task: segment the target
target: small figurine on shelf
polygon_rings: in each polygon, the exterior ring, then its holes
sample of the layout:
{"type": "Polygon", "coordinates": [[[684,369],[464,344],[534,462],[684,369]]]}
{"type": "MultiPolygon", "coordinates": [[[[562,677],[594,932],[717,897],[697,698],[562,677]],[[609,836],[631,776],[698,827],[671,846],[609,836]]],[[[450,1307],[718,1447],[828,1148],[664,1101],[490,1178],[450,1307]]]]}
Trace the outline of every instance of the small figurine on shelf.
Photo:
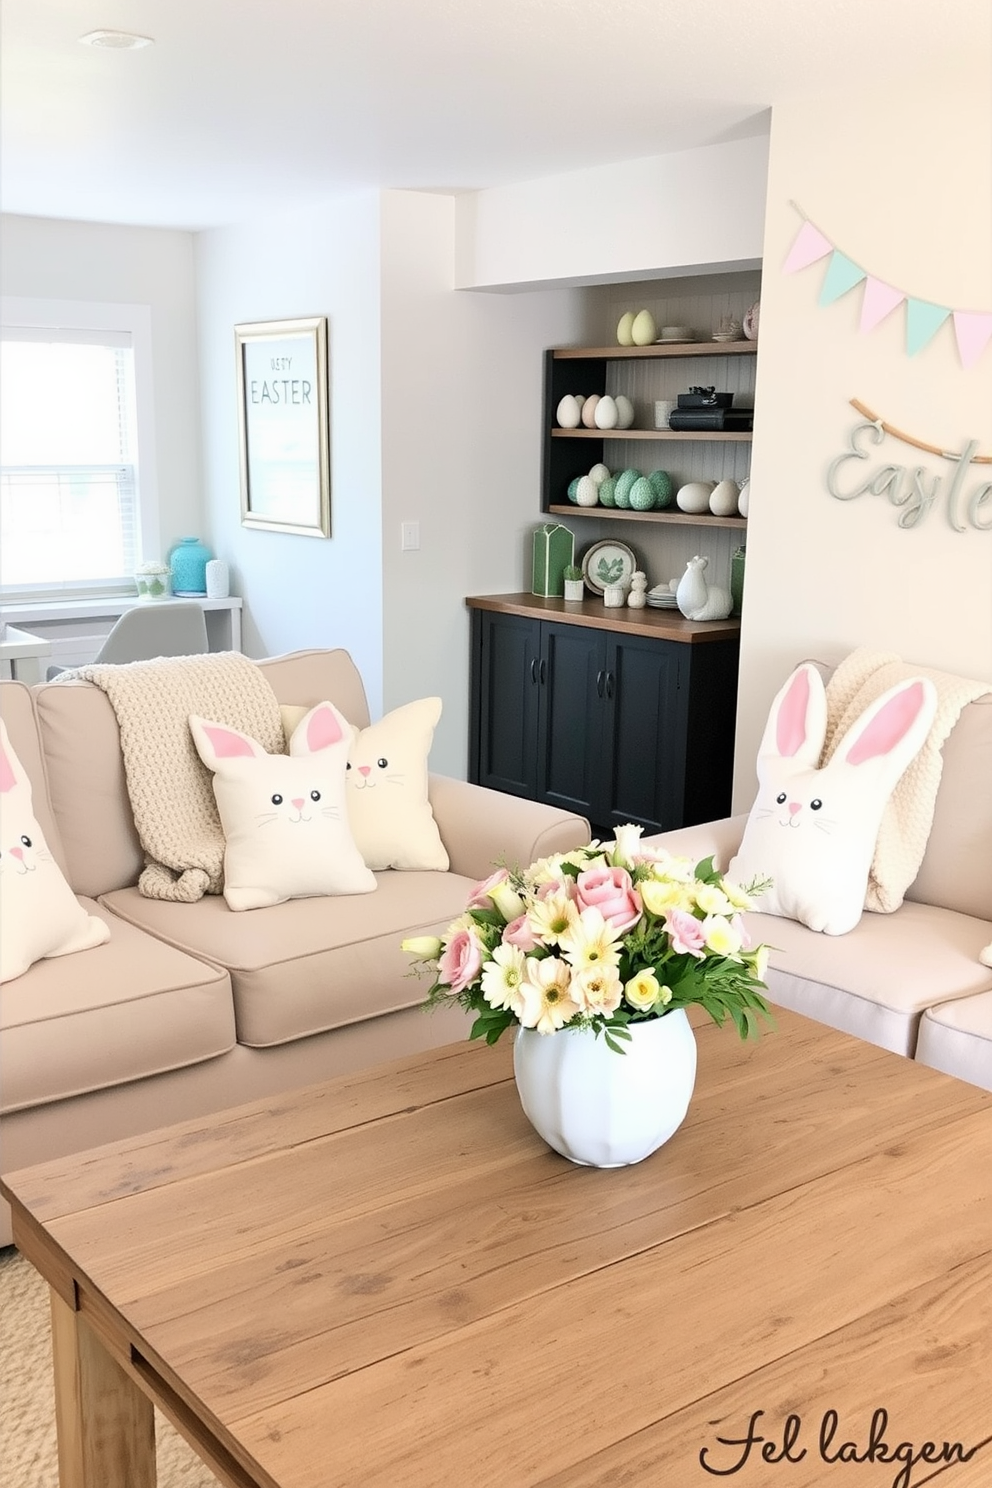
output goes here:
{"type": "Polygon", "coordinates": [[[634,609],[646,607],[646,597],[647,579],[644,571],[636,570],[631,574],[630,591],[627,597],[627,606],[634,609]]]}

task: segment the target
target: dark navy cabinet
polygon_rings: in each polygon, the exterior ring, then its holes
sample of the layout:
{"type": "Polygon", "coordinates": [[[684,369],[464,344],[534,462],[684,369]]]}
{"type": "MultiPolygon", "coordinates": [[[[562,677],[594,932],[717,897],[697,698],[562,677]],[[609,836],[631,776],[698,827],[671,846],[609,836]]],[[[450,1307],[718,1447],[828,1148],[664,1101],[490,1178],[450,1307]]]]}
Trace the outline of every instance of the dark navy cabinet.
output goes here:
{"type": "Polygon", "coordinates": [[[563,602],[520,595],[471,599],[472,627],[470,777],[475,783],[579,812],[604,836],[626,822],[640,823],[648,834],[723,816],[730,811],[739,642],[736,624],[729,622],[700,644],[700,626],[656,612],[629,621],[625,611],[607,621],[602,603],[589,602],[587,618],[571,606],[566,620],[563,602]]]}

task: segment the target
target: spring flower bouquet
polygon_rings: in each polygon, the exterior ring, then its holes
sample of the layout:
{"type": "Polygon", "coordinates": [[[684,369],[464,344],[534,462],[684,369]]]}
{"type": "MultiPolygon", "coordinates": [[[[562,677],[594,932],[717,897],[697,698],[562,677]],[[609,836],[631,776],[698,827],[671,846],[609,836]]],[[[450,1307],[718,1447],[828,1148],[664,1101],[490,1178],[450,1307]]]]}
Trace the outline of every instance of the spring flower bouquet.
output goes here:
{"type": "Polygon", "coordinates": [[[546,1035],[565,1027],[591,1029],[619,1053],[631,1036],[627,1026],[697,1003],[721,1026],[729,1015],[743,1039],[759,1034],[759,1019],[772,1017],[761,994],[768,947],[751,945],[740,915],[766,885],[735,886],[714,869],[712,857],[698,863],[640,844],[641,827],[624,826],[612,842],[597,843],[539,860],[521,873],[501,869],[475,888],[466,909],[441,938],[418,937],[402,942],[418,970],[433,976],[427,1006],[458,1004],[476,1016],[469,1036],[493,1043],[514,1023],[546,1035]]]}

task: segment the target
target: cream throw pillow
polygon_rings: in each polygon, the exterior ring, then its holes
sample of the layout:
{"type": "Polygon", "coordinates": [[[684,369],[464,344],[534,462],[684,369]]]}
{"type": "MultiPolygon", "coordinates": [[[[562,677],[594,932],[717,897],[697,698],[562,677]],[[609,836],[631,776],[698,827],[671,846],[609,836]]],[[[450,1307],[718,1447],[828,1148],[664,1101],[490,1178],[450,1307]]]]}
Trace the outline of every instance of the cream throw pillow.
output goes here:
{"type": "Polygon", "coordinates": [[[277,904],[293,898],[364,893],[376,889],[376,880],[364,863],[351,833],[345,801],[345,773],[352,728],[328,701],[306,711],[291,735],[289,755],[269,755],[258,742],[229,726],[191,715],[189,721],[195,745],[204,763],[214,772],[214,792],[226,841],[224,861],[224,898],[232,910],[239,911],[277,904]]]}
{"type": "MultiPolygon", "coordinates": [[[[351,829],[367,867],[376,871],[388,869],[446,871],[450,864],[428,798],[428,760],[434,732],[442,711],[442,699],[433,696],[401,706],[365,729],[352,728],[353,738],[348,757],[346,800],[351,829]]],[[[286,736],[296,725],[303,709],[286,705],[281,709],[286,736]]]]}
{"type": "Polygon", "coordinates": [[[109,941],[111,931],[102,919],[88,914],[76,898],[53,857],[34,814],[29,779],[10,744],[5,726],[0,720],[0,983],[20,977],[37,961],[91,948],[109,941]]]}
{"type": "Polygon", "coordinates": [[[822,679],[816,668],[806,663],[791,676],[773,701],[757,759],[759,789],[739,851],[728,867],[728,877],[741,885],[770,878],[772,884],[757,900],[757,909],[796,920],[814,930],[838,936],[852,930],[861,919],[870,868],[885,804],[908,764],[924,743],[936,712],[937,692],[929,679],[913,678],[886,691],[851,724],[824,767],[818,767],[827,727],[827,705],[822,679]]]}

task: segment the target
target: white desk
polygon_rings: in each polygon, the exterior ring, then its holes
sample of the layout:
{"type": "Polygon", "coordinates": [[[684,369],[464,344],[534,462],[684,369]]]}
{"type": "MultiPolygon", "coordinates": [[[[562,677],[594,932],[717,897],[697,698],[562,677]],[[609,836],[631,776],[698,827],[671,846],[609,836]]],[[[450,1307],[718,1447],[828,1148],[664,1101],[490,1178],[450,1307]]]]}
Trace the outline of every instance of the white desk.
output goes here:
{"type": "Polygon", "coordinates": [[[45,679],[40,662],[51,655],[51,642],[7,623],[0,641],[0,660],[9,667],[11,677],[32,685],[45,679]]]}
{"type": "MultiPolygon", "coordinates": [[[[105,596],[91,599],[53,600],[0,606],[0,618],[8,622],[8,633],[12,624],[23,623],[41,625],[79,620],[116,619],[127,610],[147,601],[139,601],[136,595],[126,596],[105,596]]],[[[239,596],[216,599],[196,596],[197,600],[205,611],[211,650],[242,650],[242,631],[241,618],[243,601],[239,596]],[[226,633],[215,633],[209,617],[214,614],[226,633]]]]}

